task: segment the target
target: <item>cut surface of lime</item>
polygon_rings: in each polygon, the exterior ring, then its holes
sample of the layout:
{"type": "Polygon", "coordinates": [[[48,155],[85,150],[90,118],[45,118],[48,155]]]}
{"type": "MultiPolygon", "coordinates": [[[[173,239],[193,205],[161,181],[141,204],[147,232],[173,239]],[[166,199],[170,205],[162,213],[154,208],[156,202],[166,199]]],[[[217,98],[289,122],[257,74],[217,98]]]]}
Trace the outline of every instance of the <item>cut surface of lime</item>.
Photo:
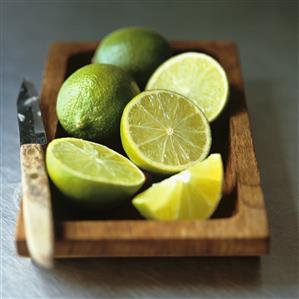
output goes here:
{"type": "Polygon", "coordinates": [[[126,158],[105,146],[80,139],[72,138],[62,138],[54,140],[48,145],[46,153],[46,164],[49,175],[54,183],[62,193],[76,200],[83,205],[92,207],[97,206],[105,208],[119,203],[131,196],[143,185],[145,178],[142,172],[130,161],[126,158]]]}
{"type": "Polygon", "coordinates": [[[133,200],[133,204],[144,217],[149,219],[170,221],[175,220],[207,219],[212,215],[218,205],[222,195],[223,179],[223,168],[221,154],[211,154],[206,160],[199,162],[187,169],[154,185],[142,193],[138,194],[133,200]]]}
{"type": "Polygon", "coordinates": [[[203,53],[187,52],[173,57],[164,62],[153,74],[147,83],[146,90],[159,89],[165,89],[177,92],[187,97],[201,108],[209,121],[212,121],[217,118],[224,108],[228,98],[229,90],[229,83],[225,72],[221,65],[213,58],[203,53]]]}
{"type": "Polygon", "coordinates": [[[203,160],[208,155],[211,144],[211,135],[209,123],[200,109],[185,97],[176,93],[164,90],[154,90],[143,92],[130,101],[123,113],[121,121],[121,138],[124,149],[131,160],[140,167],[151,172],[166,174],[171,174],[181,171],[197,161],[203,160]]]}

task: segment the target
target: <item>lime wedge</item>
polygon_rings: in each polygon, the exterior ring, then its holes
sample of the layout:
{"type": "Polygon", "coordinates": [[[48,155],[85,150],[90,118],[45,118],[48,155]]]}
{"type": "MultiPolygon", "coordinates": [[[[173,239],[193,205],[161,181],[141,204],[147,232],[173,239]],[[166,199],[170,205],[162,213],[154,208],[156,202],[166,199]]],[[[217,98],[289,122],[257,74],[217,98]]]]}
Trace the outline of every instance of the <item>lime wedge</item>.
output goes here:
{"type": "Polygon", "coordinates": [[[173,57],[164,62],[153,74],[149,80],[146,87],[147,90],[158,89],[167,89],[184,95],[200,107],[210,122],[217,118],[224,108],[228,98],[229,88],[228,80],[225,72],[221,65],[213,58],[203,53],[187,52],[173,57]]]}
{"type": "Polygon", "coordinates": [[[127,105],[123,113],[121,121],[121,138],[123,146],[128,156],[135,164],[144,169],[152,172],[164,174],[172,174],[181,171],[197,161],[203,160],[208,155],[211,144],[211,135],[209,123],[200,109],[185,97],[176,93],[164,90],[153,90],[144,92],[138,95],[132,100],[127,105]]]}
{"type": "Polygon", "coordinates": [[[49,176],[60,191],[80,204],[88,208],[98,207],[103,208],[118,205],[131,196],[143,185],[145,178],[142,172],[131,162],[126,158],[105,146],[79,139],[73,138],[63,138],[54,140],[47,146],[46,157],[46,163],[49,176]]]}
{"type": "Polygon", "coordinates": [[[215,210],[221,198],[223,181],[223,168],[221,154],[212,154],[205,160],[194,165],[186,170],[152,186],[152,187],[136,196],[133,200],[133,204],[143,216],[149,219],[162,220],[168,221],[172,220],[205,219],[211,216],[215,210]]]}

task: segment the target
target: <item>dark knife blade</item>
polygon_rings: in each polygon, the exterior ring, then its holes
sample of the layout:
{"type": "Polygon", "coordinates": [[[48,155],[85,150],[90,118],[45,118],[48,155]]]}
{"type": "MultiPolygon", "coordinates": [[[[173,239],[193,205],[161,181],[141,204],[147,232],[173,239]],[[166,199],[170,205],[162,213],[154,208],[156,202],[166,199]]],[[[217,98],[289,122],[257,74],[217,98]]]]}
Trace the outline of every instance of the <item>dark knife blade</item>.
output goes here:
{"type": "Polygon", "coordinates": [[[35,88],[32,82],[25,80],[22,83],[17,102],[17,108],[19,128],[20,138],[20,144],[46,144],[47,140],[39,104],[39,98],[35,88]]]}

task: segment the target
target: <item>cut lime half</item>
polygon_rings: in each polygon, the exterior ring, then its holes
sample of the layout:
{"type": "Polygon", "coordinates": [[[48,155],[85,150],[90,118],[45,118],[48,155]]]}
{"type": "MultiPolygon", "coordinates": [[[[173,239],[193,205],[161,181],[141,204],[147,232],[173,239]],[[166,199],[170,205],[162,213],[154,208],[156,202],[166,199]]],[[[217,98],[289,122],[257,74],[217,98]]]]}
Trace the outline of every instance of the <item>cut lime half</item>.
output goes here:
{"type": "Polygon", "coordinates": [[[121,138],[123,146],[128,156],[135,164],[144,169],[152,172],[164,174],[170,174],[178,172],[203,159],[208,155],[211,144],[211,135],[209,123],[200,109],[185,97],[176,93],[164,90],[152,90],[143,92],[130,101],[123,113],[121,121],[121,138]]]}
{"type": "Polygon", "coordinates": [[[187,97],[202,109],[207,118],[210,122],[217,118],[224,108],[228,98],[229,90],[229,83],[225,72],[221,65],[212,57],[203,53],[187,52],[173,57],[164,62],[153,74],[147,83],[146,90],[161,89],[165,89],[177,92],[187,97]]]}
{"type": "Polygon", "coordinates": [[[54,183],[62,193],[73,199],[79,204],[88,208],[98,207],[103,208],[114,206],[121,203],[137,192],[144,182],[145,178],[142,172],[130,161],[126,158],[105,146],[80,139],[72,138],[61,138],[53,140],[48,146],[46,153],[46,164],[49,175],[54,183]]]}

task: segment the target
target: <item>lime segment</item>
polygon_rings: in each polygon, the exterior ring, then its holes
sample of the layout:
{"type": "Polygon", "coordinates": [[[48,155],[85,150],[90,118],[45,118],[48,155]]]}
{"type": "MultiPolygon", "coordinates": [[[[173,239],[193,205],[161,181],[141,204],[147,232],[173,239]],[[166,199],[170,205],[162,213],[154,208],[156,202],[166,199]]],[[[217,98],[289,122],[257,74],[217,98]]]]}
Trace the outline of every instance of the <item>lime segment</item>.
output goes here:
{"type": "Polygon", "coordinates": [[[210,217],[217,207],[222,195],[223,175],[223,168],[221,154],[211,154],[206,160],[199,162],[182,172],[162,181],[162,182],[155,184],[150,188],[137,196],[133,199],[133,204],[144,217],[150,219],[170,221],[175,220],[205,219],[210,217]]]}
{"type": "Polygon", "coordinates": [[[222,111],[228,99],[229,85],[225,71],[219,63],[213,58],[203,53],[187,52],[173,57],[162,64],[154,73],[149,80],[146,87],[147,90],[158,89],[165,89],[177,92],[187,97],[202,109],[209,121],[214,121],[222,111]]]}

